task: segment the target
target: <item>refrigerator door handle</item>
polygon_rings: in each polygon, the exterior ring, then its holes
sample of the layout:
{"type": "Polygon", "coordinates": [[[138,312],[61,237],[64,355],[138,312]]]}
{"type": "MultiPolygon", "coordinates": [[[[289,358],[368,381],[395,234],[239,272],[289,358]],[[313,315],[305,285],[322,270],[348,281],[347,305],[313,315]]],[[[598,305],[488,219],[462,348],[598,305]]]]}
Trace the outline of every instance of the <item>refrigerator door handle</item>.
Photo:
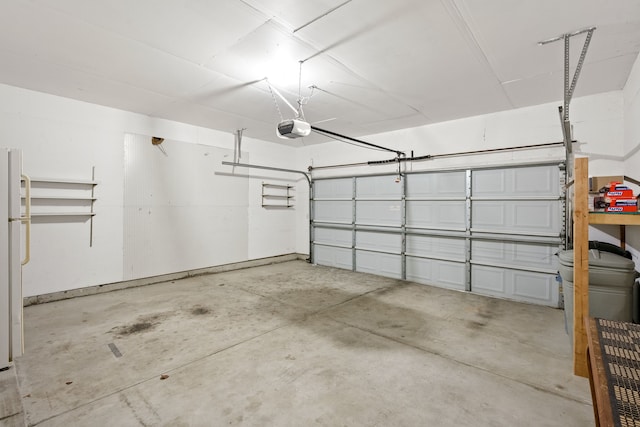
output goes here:
{"type": "Polygon", "coordinates": [[[26,265],[30,260],[30,250],[31,218],[31,199],[30,195],[31,189],[31,181],[28,175],[24,174],[21,174],[21,178],[25,183],[25,214],[18,219],[26,226],[25,235],[25,258],[21,262],[22,266],[26,265]]]}

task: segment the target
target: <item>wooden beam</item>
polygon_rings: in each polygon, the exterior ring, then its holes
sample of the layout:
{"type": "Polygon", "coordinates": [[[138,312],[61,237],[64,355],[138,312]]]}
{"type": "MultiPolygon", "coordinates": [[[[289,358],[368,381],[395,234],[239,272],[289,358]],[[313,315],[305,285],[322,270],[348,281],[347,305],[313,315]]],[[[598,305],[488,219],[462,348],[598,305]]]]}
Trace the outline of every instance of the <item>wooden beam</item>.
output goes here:
{"type": "Polygon", "coordinates": [[[588,232],[589,222],[588,199],[588,158],[576,158],[574,177],[575,182],[574,191],[574,211],[573,215],[574,225],[573,237],[574,245],[574,278],[573,349],[573,359],[574,375],[588,377],[587,352],[588,343],[585,327],[585,318],[589,318],[589,282],[588,259],[589,252],[588,245],[589,237],[588,232]]]}

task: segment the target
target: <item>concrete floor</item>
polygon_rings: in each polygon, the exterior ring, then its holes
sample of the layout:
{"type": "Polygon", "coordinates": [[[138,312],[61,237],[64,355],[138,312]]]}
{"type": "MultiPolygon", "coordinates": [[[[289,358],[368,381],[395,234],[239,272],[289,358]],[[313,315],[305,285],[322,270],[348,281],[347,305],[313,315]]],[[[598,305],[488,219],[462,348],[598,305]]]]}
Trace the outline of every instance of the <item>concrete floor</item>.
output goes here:
{"type": "Polygon", "coordinates": [[[585,426],[594,425],[588,381],[572,375],[570,344],[564,329],[563,311],[494,299],[294,261],[286,263],[210,275],[39,305],[25,308],[26,354],[17,360],[16,370],[24,412],[2,418],[5,425],[71,426],[206,426],[229,425],[268,426],[585,426]]]}

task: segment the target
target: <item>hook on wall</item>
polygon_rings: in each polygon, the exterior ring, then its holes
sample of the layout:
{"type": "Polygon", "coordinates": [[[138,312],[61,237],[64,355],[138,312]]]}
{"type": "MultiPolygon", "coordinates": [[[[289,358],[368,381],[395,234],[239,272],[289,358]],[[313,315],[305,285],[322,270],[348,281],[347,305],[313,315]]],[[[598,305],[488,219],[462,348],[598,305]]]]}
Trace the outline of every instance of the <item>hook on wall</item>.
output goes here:
{"type": "Polygon", "coordinates": [[[151,140],[152,145],[157,146],[160,150],[165,156],[168,156],[167,152],[165,150],[161,145],[164,141],[165,140],[164,138],[156,137],[152,137],[151,140]]]}

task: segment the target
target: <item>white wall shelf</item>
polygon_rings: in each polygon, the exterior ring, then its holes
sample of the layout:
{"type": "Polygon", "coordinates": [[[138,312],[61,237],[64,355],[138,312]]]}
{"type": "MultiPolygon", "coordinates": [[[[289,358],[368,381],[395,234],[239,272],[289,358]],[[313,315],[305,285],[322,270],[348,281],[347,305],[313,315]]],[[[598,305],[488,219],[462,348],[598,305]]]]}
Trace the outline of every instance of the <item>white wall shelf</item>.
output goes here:
{"type": "Polygon", "coordinates": [[[60,179],[44,177],[35,177],[30,179],[32,183],[46,183],[59,184],[63,184],[92,185],[96,185],[100,182],[94,180],[70,179],[60,179]]]}
{"type": "Polygon", "coordinates": [[[92,217],[96,215],[95,213],[70,212],[40,212],[36,213],[32,213],[30,217],[60,217],[64,216],[69,217],[92,217]]]}
{"type": "Polygon", "coordinates": [[[94,188],[97,184],[97,181],[87,180],[79,180],[61,179],[57,180],[49,178],[35,178],[31,180],[31,190],[32,216],[62,216],[56,212],[59,210],[70,216],[94,216],[94,203],[97,199],[94,195],[94,188]]]}
{"type": "Polygon", "coordinates": [[[295,197],[292,192],[294,187],[290,185],[285,185],[265,183],[263,181],[262,186],[262,208],[290,208],[294,207],[293,201],[295,197]]]}
{"type": "MultiPolygon", "coordinates": [[[[95,168],[92,168],[91,179],[78,179],[43,177],[34,177],[30,179],[31,185],[30,197],[31,211],[31,217],[41,222],[55,221],[56,217],[64,217],[72,221],[83,221],[90,220],[89,245],[92,246],[93,238],[93,218],[96,214],[94,210],[94,204],[97,199],[95,195],[95,187],[99,184],[95,179],[95,168]]],[[[24,193],[21,198],[25,199],[24,193]]]]}
{"type": "Polygon", "coordinates": [[[59,200],[80,201],[95,201],[98,199],[94,197],[77,197],[55,196],[32,196],[31,199],[34,200],[59,200]]]}

